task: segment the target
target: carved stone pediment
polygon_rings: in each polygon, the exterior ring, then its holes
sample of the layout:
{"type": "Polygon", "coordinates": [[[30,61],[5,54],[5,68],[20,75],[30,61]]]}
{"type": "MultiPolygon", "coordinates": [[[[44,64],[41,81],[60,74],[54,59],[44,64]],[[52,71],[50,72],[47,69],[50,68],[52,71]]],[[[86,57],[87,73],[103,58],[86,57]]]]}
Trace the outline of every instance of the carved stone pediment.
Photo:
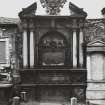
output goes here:
{"type": "Polygon", "coordinates": [[[65,16],[80,17],[84,17],[84,19],[87,15],[87,13],[83,11],[83,9],[78,7],[72,3],[66,0],[40,0],[34,3],[28,7],[23,9],[19,14],[19,17],[31,17],[37,15],[47,16],[51,15],[56,16],[65,16]]]}
{"type": "Polygon", "coordinates": [[[87,52],[105,52],[105,42],[104,42],[100,40],[95,40],[87,44],[87,52]]]}
{"type": "Polygon", "coordinates": [[[37,3],[36,2],[34,3],[28,7],[27,8],[23,8],[23,10],[19,13],[19,17],[25,17],[30,16],[34,16],[37,8],[37,3]]]}
{"type": "Polygon", "coordinates": [[[105,42],[98,40],[94,40],[96,41],[93,41],[87,44],[87,46],[95,47],[98,46],[102,47],[103,45],[105,48],[105,42]]]}
{"type": "Polygon", "coordinates": [[[69,3],[69,7],[71,14],[71,16],[80,17],[86,17],[87,15],[87,13],[82,9],[84,8],[80,8],[71,2],[69,3]]]}

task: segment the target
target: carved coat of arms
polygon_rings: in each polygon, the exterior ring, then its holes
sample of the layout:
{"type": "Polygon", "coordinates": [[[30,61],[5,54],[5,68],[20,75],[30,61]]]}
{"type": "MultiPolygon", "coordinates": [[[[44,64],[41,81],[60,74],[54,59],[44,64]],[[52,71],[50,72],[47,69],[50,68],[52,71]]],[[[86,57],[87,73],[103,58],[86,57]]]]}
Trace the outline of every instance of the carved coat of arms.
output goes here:
{"type": "Polygon", "coordinates": [[[43,8],[46,8],[46,12],[50,15],[56,15],[60,12],[60,8],[63,8],[64,5],[67,0],[40,0],[41,4],[42,4],[43,8]]]}

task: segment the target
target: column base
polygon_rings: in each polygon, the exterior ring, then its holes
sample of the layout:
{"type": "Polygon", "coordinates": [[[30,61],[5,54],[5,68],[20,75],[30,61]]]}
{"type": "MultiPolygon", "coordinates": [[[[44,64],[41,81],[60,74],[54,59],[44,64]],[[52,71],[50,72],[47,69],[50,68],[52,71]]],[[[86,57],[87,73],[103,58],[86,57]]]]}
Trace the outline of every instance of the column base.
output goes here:
{"type": "Polygon", "coordinates": [[[105,105],[105,82],[90,82],[87,84],[86,97],[87,101],[89,101],[91,103],[96,104],[105,105]]]}

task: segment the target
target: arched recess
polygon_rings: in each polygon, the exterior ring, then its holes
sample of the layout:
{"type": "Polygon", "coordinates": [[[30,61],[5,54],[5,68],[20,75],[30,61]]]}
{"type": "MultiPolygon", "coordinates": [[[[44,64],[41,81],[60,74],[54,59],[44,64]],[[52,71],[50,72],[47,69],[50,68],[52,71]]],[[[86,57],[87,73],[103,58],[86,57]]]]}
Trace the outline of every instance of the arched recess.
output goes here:
{"type": "Polygon", "coordinates": [[[40,65],[45,66],[62,66],[66,65],[67,54],[68,46],[67,40],[64,35],[63,35],[60,33],[56,31],[49,31],[51,32],[47,32],[46,34],[42,36],[39,42],[39,60],[38,60],[40,65]]]}

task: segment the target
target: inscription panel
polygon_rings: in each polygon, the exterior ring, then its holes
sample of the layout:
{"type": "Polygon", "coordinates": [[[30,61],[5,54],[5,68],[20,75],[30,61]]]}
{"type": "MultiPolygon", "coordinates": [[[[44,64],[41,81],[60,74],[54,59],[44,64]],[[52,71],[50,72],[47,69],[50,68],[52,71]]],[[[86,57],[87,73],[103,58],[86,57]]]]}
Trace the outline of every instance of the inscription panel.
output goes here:
{"type": "Polygon", "coordinates": [[[47,73],[43,72],[44,73],[39,73],[37,79],[37,83],[70,83],[70,79],[69,75],[62,73],[51,72],[47,73]]]}
{"type": "Polygon", "coordinates": [[[54,71],[50,70],[52,71],[48,70],[50,71],[42,71],[37,73],[36,82],[37,83],[42,84],[40,83],[54,84],[80,84],[80,83],[84,84],[86,81],[86,73],[84,72],[85,73],[80,72],[76,72],[66,71],[54,71]]]}
{"type": "Polygon", "coordinates": [[[61,70],[59,69],[55,70],[56,68],[53,70],[52,68],[51,71],[49,67],[49,69],[46,69],[42,68],[44,69],[32,70],[28,70],[24,71],[26,70],[20,72],[21,78],[21,83],[26,84],[37,84],[35,85],[40,84],[66,84],[71,85],[76,84],[74,85],[83,84],[83,86],[86,82],[86,71],[84,70],[85,71],[75,70],[61,70]]]}

